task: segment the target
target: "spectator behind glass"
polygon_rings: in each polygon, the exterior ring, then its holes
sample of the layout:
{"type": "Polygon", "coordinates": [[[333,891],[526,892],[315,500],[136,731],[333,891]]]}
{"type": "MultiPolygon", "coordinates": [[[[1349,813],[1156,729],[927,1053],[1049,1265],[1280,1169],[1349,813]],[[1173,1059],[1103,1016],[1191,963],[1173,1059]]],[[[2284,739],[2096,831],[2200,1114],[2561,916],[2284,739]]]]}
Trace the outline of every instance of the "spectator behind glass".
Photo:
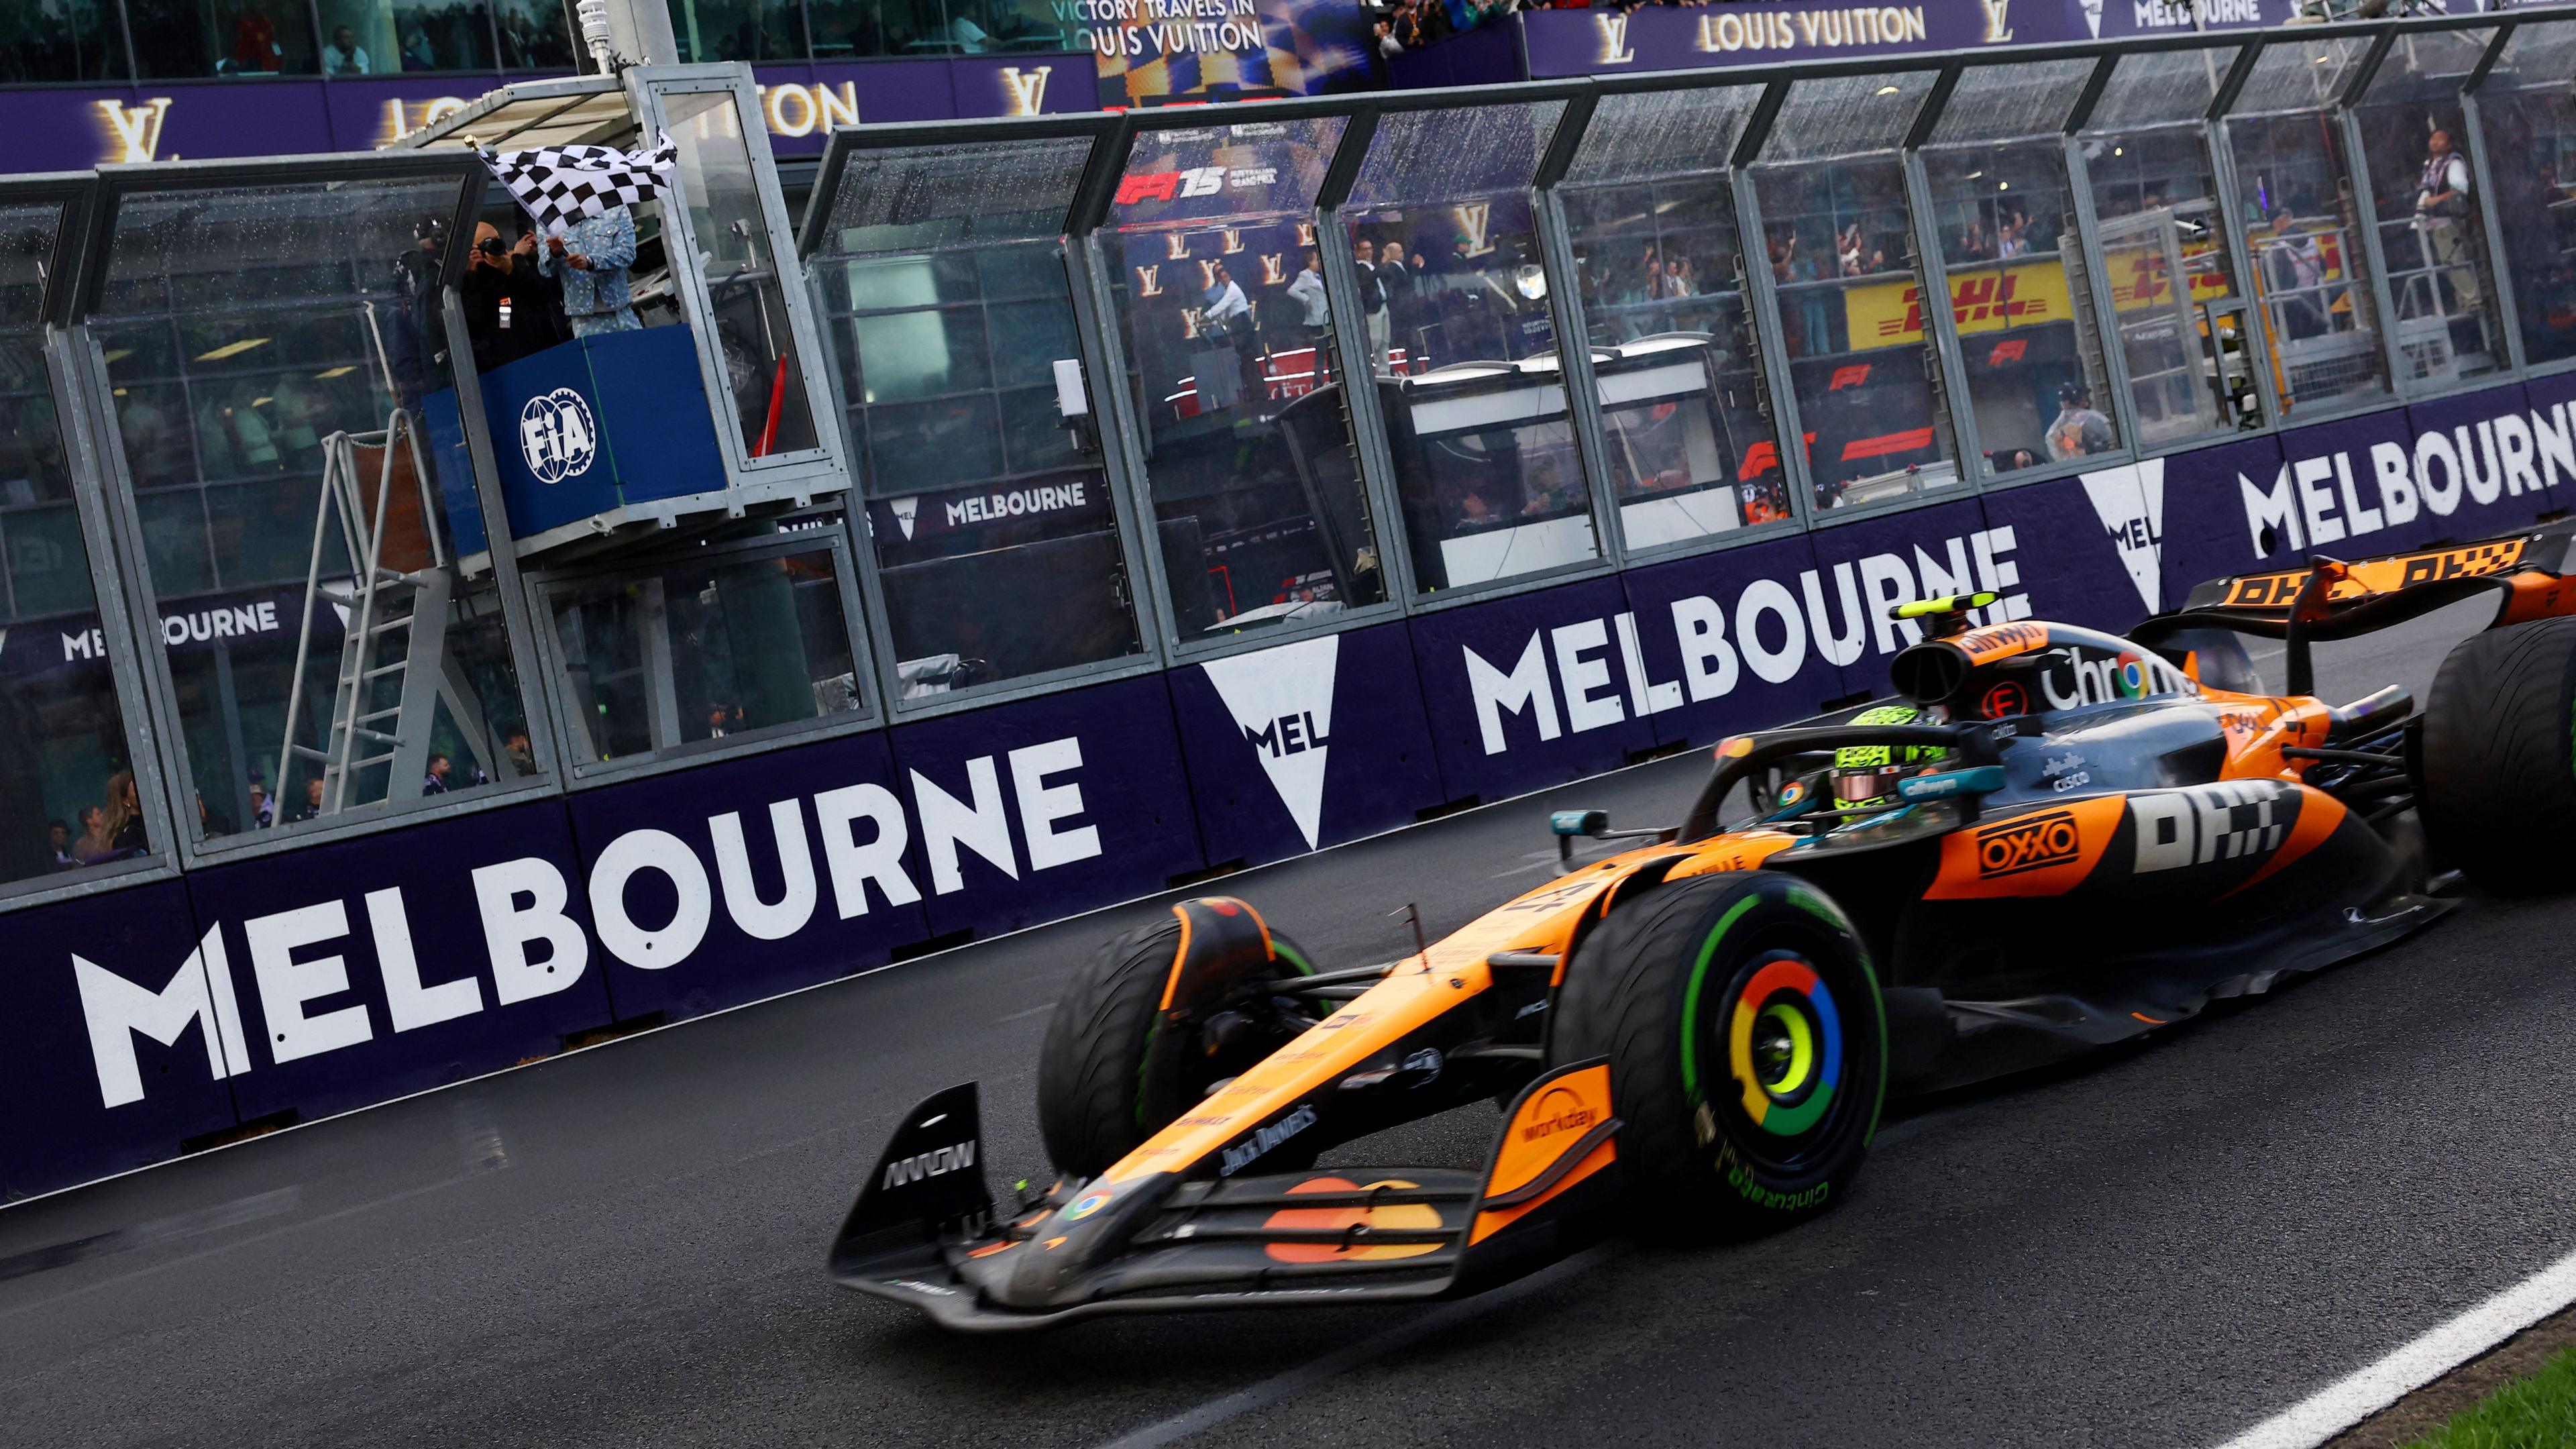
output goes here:
{"type": "Polygon", "coordinates": [[[428,757],[426,774],[422,791],[424,795],[448,794],[449,788],[448,780],[453,768],[449,757],[442,753],[434,753],[428,757]]]}
{"type": "Polygon", "coordinates": [[[262,11],[248,8],[236,18],[232,62],[236,72],[266,74],[283,70],[283,50],[278,41],[274,22],[262,11]]]}
{"type": "Polygon", "coordinates": [[[274,823],[273,805],[262,782],[255,780],[248,783],[247,792],[250,804],[251,825],[253,829],[270,828],[274,823]]]}
{"type": "Polygon", "coordinates": [[[288,823],[300,823],[320,818],[322,813],[323,782],[318,776],[307,780],[305,788],[305,803],[288,816],[288,823]]]}
{"type": "Polygon", "coordinates": [[[351,26],[342,25],[335,28],[322,54],[324,74],[335,76],[368,74],[370,69],[368,54],[358,43],[351,26]]]}
{"type": "Polygon", "coordinates": [[[143,849],[145,841],[134,777],[130,771],[119,771],[108,779],[105,807],[92,807],[83,814],[89,830],[73,848],[73,856],[84,865],[116,858],[124,853],[143,849]]]}
{"type": "Polygon", "coordinates": [[[51,864],[57,869],[68,868],[79,863],[72,853],[73,837],[70,825],[59,819],[48,820],[47,837],[47,851],[51,864]]]}
{"type": "Polygon", "coordinates": [[[406,71],[429,71],[440,69],[425,30],[416,24],[405,34],[401,57],[402,68],[406,71]]]}

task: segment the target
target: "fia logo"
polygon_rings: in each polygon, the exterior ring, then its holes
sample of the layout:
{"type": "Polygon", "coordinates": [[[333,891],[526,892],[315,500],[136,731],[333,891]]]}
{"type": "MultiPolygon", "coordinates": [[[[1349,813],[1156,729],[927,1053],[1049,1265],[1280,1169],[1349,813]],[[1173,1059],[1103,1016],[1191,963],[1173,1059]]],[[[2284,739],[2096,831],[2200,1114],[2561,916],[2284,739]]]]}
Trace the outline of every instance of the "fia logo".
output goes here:
{"type": "Polygon", "coordinates": [[[1034,66],[1024,71],[1021,67],[1007,66],[1002,68],[1000,75],[1006,98],[1005,115],[1017,117],[1035,116],[1041,114],[1051,66],[1034,66]]]}
{"type": "Polygon", "coordinates": [[[167,96],[147,99],[142,105],[128,107],[113,99],[100,99],[94,104],[107,129],[108,150],[102,154],[102,162],[121,164],[148,163],[157,160],[157,149],[172,99],[167,96]]]}
{"type": "Polygon", "coordinates": [[[524,462],[541,484],[552,485],[587,471],[596,457],[597,433],[593,416],[583,396],[569,388],[558,388],[545,395],[529,399],[523,407],[519,427],[519,438],[524,462]]]}
{"type": "Polygon", "coordinates": [[[2081,481],[2100,523],[2112,542],[2148,613],[2160,612],[2160,555],[2164,459],[2081,474],[2081,481]]]}
{"type": "Polygon", "coordinates": [[[1311,850],[1319,846],[1321,806],[1332,721],[1339,636],[1326,636],[1210,661],[1201,666],[1311,850]]]}
{"type": "MultiPolygon", "coordinates": [[[[2010,0],[1979,0],[1985,19],[1985,31],[1981,42],[1987,44],[1999,44],[2011,41],[2013,34],[2007,19],[2010,0]]],[[[2098,20],[2096,31],[2098,36],[2098,20]]]]}
{"type": "Polygon", "coordinates": [[[1600,31],[1601,45],[1598,63],[1605,65],[1623,65],[1631,63],[1636,59],[1635,52],[1625,44],[1630,18],[1626,13],[1603,13],[1595,16],[1600,31]]]}

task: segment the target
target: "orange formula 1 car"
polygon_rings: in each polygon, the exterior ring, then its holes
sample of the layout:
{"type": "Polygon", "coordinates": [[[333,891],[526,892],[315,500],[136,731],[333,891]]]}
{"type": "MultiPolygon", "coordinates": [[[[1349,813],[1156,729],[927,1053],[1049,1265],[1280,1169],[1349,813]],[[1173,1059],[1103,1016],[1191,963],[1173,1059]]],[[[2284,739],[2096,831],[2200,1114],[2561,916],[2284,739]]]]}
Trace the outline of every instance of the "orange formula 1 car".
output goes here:
{"type": "Polygon", "coordinates": [[[2530,846],[2576,831],[2576,579],[2564,576],[2572,534],[2560,528],[2465,547],[2218,581],[2123,637],[2034,620],[1968,625],[1991,594],[1903,605],[1931,634],[1892,661],[1897,702],[1842,723],[1734,737],[1678,829],[1612,832],[1598,811],[1558,814],[1569,872],[1398,962],[1324,968],[1241,899],[1191,899],[1094,956],[1058,1002],[1042,1048],[1038,1112],[1059,1182],[998,1206],[985,1187],[975,1086],[934,1095],[903,1122],[830,1249],[837,1280],[967,1330],[1016,1329],[1106,1312],[1431,1298],[1475,1291],[1557,1256],[1618,1222],[1666,1235],[1760,1230],[1822,1210],[1853,1182],[1888,1094],[1933,1090],[2062,1058],[2190,1018],[2206,1005],[2380,946],[2439,917],[2451,872],[2503,891],[2555,884],[2560,856],[2530,846]],[[2396,687],[2339,705],[2313,697],[2308,650],[2491,592],[2495,625],[2451,652],[2422,711],[2396,687]],[[1313,1168],[1321,1149],[1481,1099],[1509,1103],[1483,1168],[1313,1168]],[[2284,641],[2288,693],[2260,686],[2242,639],[2284,641]],[[1571,840],[1634,836],[1638,847],[1572,870],[1571,840]]]}

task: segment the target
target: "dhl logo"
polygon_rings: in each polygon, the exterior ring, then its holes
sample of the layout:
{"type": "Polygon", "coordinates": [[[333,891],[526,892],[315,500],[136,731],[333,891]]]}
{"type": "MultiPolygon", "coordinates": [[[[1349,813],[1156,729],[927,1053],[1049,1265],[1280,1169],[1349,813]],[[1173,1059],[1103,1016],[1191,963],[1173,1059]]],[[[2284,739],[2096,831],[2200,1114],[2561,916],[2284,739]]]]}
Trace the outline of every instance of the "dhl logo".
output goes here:
{"type": "MultiPolygon", "coordinates": [[[[2348,575],[2329,584],[2328,599],[2338,601],[2380,594],[2443,579],[2490,576],[2510,572],[2522,564],[2528,540],[2518,538],[2366,561],[2349,566],[2348,575]]],[[[2220,607],[2264,610],[2290,608],[2306,585],[2310,573],[2303,569],[2237,578],[2231,582],[2220,607]]]]}
{"type": "MultiPolygon", "coordinates": [[[[2116,259],[2111,270],[2111,285],[2115,310],[2126,312],[2170,303],[2174,292],[2164,251],[2141,249],[2127,253],[2124,265],[2116,259]]],[[[2225,275],[2214,262],[2215,243],[2203,242],[2182,248],[2183,264],[2190,290],[2190,298],[2195,304],[2227,298],[2233,294],[2225,275]],[[2212,258],[2210,264],[2202,265],[2203,258],[2212,258]]]]}
{"type": "MultiPolygon", "coordinates": [[[[2062,266],[2050,260],[1950,277],[1948,284],[1955,327],[1963,335],[2070,320],[2073,308],[2062,266]]],[[[1872,339],[1873,345],[1896,345],[1922,339],[1924,317],[1919,288],[1910,282],[1851,288],[1845,295],[1846,319],[1852,337],[1872,339]]]]}

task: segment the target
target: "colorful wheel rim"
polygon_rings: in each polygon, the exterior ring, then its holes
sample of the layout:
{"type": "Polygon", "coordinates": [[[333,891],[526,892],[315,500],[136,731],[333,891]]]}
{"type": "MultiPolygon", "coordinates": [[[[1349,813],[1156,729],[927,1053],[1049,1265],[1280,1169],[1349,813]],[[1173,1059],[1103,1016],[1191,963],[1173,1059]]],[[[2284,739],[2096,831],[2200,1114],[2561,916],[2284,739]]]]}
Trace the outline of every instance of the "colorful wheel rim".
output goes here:
{"type": "Polygon", "coordinates": [[[1838,1012],[1830,990],[1806,960],[1783,953],[1756,968],[1733,1003],[1728,1035],[1731,1070],[1742,1089],[1744,1112],[1754,1125],[1772,1136],[1795,1137],[1818,1125],[1831,1106],[1842,1065],[1843,1044],[1838,1012]]]}

